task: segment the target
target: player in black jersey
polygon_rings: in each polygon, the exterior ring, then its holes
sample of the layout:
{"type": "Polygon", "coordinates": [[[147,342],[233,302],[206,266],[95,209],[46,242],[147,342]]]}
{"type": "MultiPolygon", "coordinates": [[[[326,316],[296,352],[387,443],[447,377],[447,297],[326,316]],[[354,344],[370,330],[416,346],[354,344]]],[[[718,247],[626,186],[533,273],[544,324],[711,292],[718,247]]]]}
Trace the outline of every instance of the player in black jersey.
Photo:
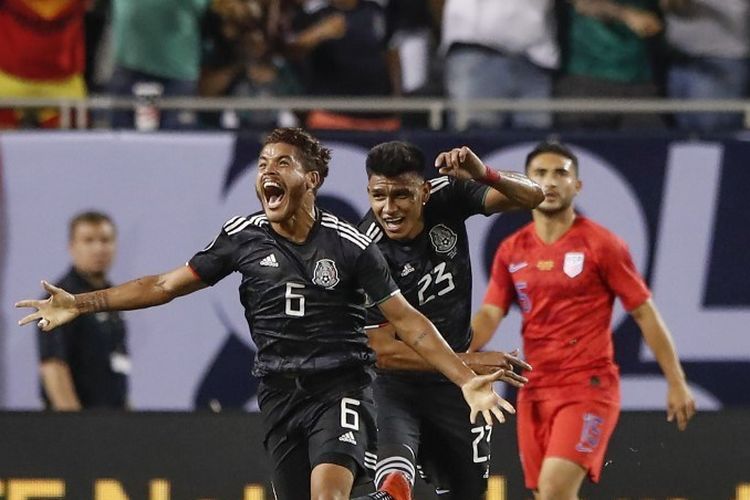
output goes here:
{"type": "Polygon", "coordinates": [[[370,368],[375,359],[363,330],[365,319],[365,294],[378,304],[386,318],[398,328],[400,337],[461,388],[470,408],[472,422],[480,412],[486,420],[503,418],[500,408],[514,410],[492,390],[492,382],[502,376],[502,371],[479,377],[453,353],[432,324],[409,305],[400,293],[377,246],[350,225],[315,207],[316,193],[327,174],[330,151],[301,129],[277,129],[268,136],[260,155],[255,188],[264,212],[227,220],[215,240],[183,266],[162,274],[140,278],[116,287],[75,296],[43,281],[44,288],[51,294],[47,300],[21,300],[16,306],[37,309],[18,322],[23,325],[35,321],[45,332],[71,321],[81,314],[101,311],[138,309],[162,304],[213,284],[234,271],[241,273],[240,297],[258,351],[255,372],[263,381],[258,397],[266,433],[264,444],[271,458],[276,499],[348,499],[354,481],[374,467],[374,455],[368,454],[375,437],[370,368]]]}
{"type": "MultiPolygon", "coordinates": [[[[426,181],[423,175],[424,157],[418,147],[396,141],[375,146],[367,156],[368,192],[372,208],[360,223],[359,228],[379,246],[405,298],[433,322],[449,344],[475,370],[494,370],[498,368],[530,368],[515,356],[497,352],[466,353],[471,341],[471,318],[472,274],[465,220],[472,215],[535,207],[544,199],[542,189],[524,175],[510,172],[498,173],[486,167],[472,151],[466,147],[439,154],[435,164],[445,176],[426,181]]],[[[461,393],[441,375],[424,372],[432,369],[422,357],[401,340],[401,331],[374,307],[368,309],[367,330],[377,355],[378,376],[374,382],[375,402],[378,407],[378,454],[376,484],[381,484],[395,473],[404,473],[413,486],[418,463],[424,476],[432,482],[439,494],[459,500],[484,499],[488,476],[491,427],[482,422],[475,426],[467,421],[461,393]]],[[[505,381],[518,386],[526,380],[509,370],[505,381]]]]}

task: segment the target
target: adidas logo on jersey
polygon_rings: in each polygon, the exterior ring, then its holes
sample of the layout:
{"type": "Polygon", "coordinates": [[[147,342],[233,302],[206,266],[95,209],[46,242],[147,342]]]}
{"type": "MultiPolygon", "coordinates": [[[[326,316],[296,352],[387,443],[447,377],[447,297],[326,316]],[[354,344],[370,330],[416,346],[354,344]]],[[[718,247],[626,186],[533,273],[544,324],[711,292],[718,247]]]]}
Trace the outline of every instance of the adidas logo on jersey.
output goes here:
{"type": "Polygon", "coordinates": [[[260,266],[269,267],[279,267],[279,264],[275,256],[276,255],[272,253],[260,261],[260,266]]]}
{"type": "Polygon", "coordinates": [[[348,443],[354,445],[358,444],[354,436],[353,432],[349,431],[341,435],[338,440],[342,442],[348,443]]]}
{"type": "Polygon", "coordinates": [[[413,272],[417,270],[409,263],[407,263],[402,270],[400,274],[401,277],[404,277],[413,272]]]}

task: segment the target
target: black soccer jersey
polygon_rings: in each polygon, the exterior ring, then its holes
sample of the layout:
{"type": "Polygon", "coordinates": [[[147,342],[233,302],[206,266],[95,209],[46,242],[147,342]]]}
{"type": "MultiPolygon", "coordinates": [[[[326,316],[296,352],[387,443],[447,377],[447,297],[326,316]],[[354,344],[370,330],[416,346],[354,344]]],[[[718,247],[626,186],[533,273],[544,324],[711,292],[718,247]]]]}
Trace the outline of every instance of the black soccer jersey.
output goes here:
{"type": "MultiPolygon", "coordinates": [[[[457,352],[466,351],[471,341],[470,321],[471,317],[472,274],[465,220],[475,214],[484,213],[484,200],[489,187],[472,181],[457,180],[451,177],[444,176],[430,180],[431,194],[424,209],[424,230],[413,240],[406,242],[392,240],[387,237],[370,210],[359,224],[359,228],[378,245],[388,263],[392,275],[408,302],[432,321],[449,344],[457,352]]],[[[373,328],[386,322],[377,307],[368,308],[367,326],[373,328]]]]}
{"type": "Polygon", "coordinates": [[[240,296],[258,353],[253,373],[260,377],[272,373],[303,374],[348,366],[369,365],[374,362],[374,354],[368,346],[364,331],[365,313],[365,293],[378,303],[396,294],[398,289],[377,246],[351,225],[324,211],[316,210],[316,220],[305,243],[297,244],[277,235],[262,212],[246,217],[235,217],[226,222],[216,239],[204,250],[196,254],[188,264],[206,284],[212,285],[234,271],[241,273],[240,296]]]}

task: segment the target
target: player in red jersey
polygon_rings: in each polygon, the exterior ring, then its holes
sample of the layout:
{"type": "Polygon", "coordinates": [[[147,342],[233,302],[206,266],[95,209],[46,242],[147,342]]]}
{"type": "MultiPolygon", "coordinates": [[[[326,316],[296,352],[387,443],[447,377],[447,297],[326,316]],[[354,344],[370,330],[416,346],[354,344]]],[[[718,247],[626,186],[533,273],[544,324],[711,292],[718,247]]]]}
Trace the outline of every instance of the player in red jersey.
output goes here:
{"type": "Polygon", "coordinates": [[[527,156],[526,174],[545,189],[546,198],[533,212],[533,222],[507,238],[497,250],[484,303],[473,319],[474,338],[470,350],[477,350],[488,342],[513,301],[519,304],[523,317],[522,333],[525,357],[535,369],[526,375],[530,381],[520,390],[517,404],[519,449],[527,487],[534,490],[536,499],[575,499],[586,475],[598,482],[607,445],[619,415],[619,371],[615,362],[610,324],[614,299],[618,297],[637,323],[668,382],[667,411],[669,421],[675,420],[682,431],[695,412],[695,405],[669,332],[651,299],[649,290],[635,268],[625,243],[607,229],[575,213],[573,202],[582,185],[579,179],[577,158],[569,149],[559,143],[541,143],[527,156]]]}

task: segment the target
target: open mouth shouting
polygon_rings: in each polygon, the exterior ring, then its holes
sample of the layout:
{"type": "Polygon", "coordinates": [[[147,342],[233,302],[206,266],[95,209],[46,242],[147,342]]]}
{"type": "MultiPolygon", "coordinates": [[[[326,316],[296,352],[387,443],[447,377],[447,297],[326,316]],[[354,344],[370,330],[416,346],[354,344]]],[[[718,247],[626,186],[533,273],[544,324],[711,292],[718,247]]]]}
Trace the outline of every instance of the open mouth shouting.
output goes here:
{"type": "Polygon", "coordinates": [[[278,181],[267,178],[263,180],[261,185],[263,197],[266,203],[267,209],[274,210],[280,207],[286,196],[286,190],[278,181]]]}
{"type": "Polygon", "coordinates": [[[384,216],[382,220],[383,224],[385,230],[391,233],[398,233],[403,228],[403,224],[405,220],[405,217],[384,216]]]}

